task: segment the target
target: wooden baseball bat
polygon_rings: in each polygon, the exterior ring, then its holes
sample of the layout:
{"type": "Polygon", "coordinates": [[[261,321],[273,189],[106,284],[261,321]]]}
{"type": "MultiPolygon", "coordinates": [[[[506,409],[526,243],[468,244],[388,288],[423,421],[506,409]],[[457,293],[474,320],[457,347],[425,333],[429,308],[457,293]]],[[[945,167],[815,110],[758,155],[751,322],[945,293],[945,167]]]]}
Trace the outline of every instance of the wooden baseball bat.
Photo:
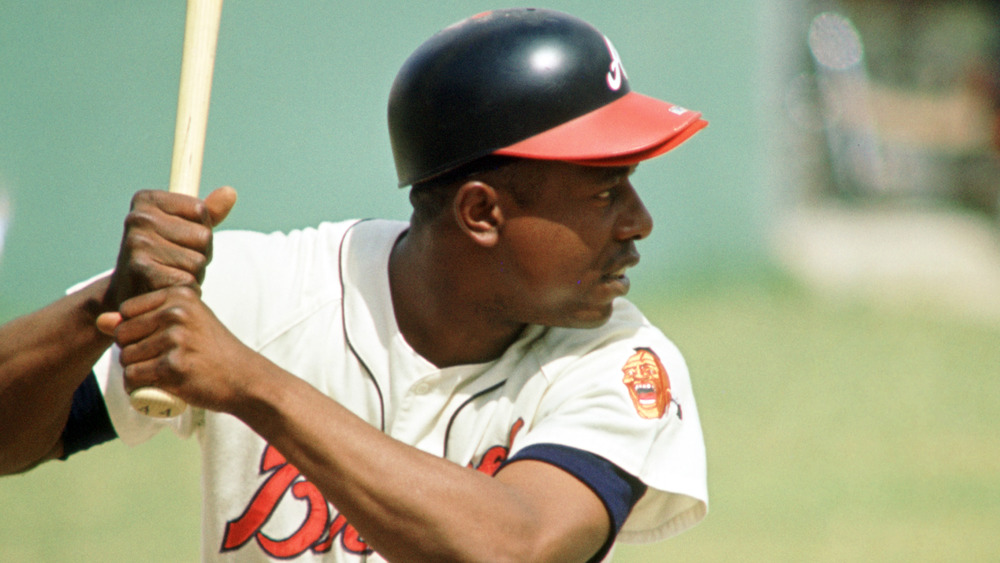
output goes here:
{"type": "MultiPolygon", "coordinates": [[[[197,197],[199,192],[214,63],[223,0],[187,0],[186,17],[172,161],[168,191],[197,197]]],[[[155,387],[134,389],[130,396],[131,406],[138,411],[153,417],[166,418],[180,415],[186,408],[186,403],[174,395],[155,387]]]]}

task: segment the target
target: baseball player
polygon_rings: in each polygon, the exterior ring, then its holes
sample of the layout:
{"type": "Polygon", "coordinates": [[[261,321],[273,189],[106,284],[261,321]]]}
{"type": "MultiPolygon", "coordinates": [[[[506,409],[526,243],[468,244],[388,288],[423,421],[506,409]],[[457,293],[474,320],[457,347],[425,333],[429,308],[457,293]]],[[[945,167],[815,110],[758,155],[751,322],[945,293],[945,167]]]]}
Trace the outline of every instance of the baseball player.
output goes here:
{"type": "Polygon", "coordinates": [[[153,190],[135,195],[115,271],[75,287],[63,300],[0,329],[0,426],[15,429],[0,436],[0,470],[12,473],[116,437],[135,445],[168,426],[183,436],[196,436],[202,449],[204,561],[598,561],[609,558],[614,541],[654,541],[673,536],[700,521],[707,511],[705,456],[699,418],[685,362],[673,344],[623,297],[630,287],[626,272],[640,260],[635,243],[649,234],[653,222],[629,179],[638,163],[673,149],[706,125],[699,113],[633,92],[617,51],[600,32],[577,18],[551,10],[515,9],[484,13],[446,28],[418,48],[400,70],[389,95],[389,128],[400,186],[410,186],[411,221],[338,221],[288,233],[211,232],[235,203],[235,192],[223,187],[203,200],[153,190]],[[156,385],[193,406],[180,416],[166,420],[147,417],[129,407],[129,390],[156,385]]]}

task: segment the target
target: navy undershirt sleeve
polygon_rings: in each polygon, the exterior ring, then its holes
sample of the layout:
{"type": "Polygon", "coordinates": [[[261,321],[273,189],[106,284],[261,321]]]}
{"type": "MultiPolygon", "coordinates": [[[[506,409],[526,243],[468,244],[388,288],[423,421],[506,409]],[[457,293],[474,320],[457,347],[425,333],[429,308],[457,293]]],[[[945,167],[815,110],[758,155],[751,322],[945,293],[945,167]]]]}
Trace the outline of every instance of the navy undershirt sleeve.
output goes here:
{"type": "Polygon", "coordinates": [[[112,424],[95,376],[92,372],[75,391],[70,414],[62,433],[63,453],[59,459],[66,460],[70,455],[118,437],[112,424]]]}
{"type": "Polygon", "coordinates": [[[574,476],[594,491],[604,504],[612,521],[612,529],[608,539],[599,552],[589,561],[596,562],[604,558],[613,544],[614,540],[632,509],[645,492],[647,487],[635,477],[627,473],[609,461],[592,453],[571,447],[554,444],[537,444],[526,447],[506,461],[504,465],[520,460],[533,460],[545,462],[563,469],[574,476]]]}

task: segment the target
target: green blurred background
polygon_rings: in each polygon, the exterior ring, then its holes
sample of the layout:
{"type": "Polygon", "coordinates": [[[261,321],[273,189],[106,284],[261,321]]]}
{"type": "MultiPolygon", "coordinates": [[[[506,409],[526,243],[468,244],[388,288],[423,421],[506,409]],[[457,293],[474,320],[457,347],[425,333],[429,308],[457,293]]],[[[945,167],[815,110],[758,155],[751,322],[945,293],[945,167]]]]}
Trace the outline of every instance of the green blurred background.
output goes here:
{"type": "MultiPolygon", "coordinates": [[[[185,2],[84,2],[3,0],[0,21],[0,184],[9,194],[13,215],[0,268],[0,301],[7,310],[24,311],[50,300],[75,281],[113,265],[123,217],[135,189],[165,187],[169,174],[185,2]]],[[[385,122],[387,92],[398,67],[419,43],[449,23],[494,6],[480,1],[401,2],[303,1],[289,4],[248,0],[226,3],[220,33],[202,183],[203,192],[227,183],[238,189],[241,199],[225,227],[264,230],[296,228],[326,220],[376,216],[408,218],[406,192],[396,189],[385,122]]],[[[647,266],[636,275],[661,281],[681,267],[744,263],[762,254],[759,231],[764,160],[756,137],[765,118],[755,84],[761,63],[755,56],[753,32],[763,23],[756,1],[709,9],[694,4],[646,0],[616,4],[578,1],[549,2],[548,7],[569,11],[595,24],[616,42],[636,90],[705,112],[713,128],[679,154],[643,167],[637,182],[660,227],[644,247],[647,266]]]]}
{"type": "MultiPolygon", "coordinates": [[[[657,223],[633,277],[633,298],[684,351],[694,376],[709,454],[711,509],[705,523],[673,540],[651,547],[622,547],[615,561],[1000,561],[1000,441],[995,422],[1000,416],[1000,247],[996,227],[996,156],[987,139],[997,59],[989,49],[999,21],[989,2],[754,0],[728,3],[628,0],[616,3],[553,0],[543,5],[582,16],[613,38],[636,90],[703,111],[712,125],[677,152],[640,167],[635,182],[657,223]],[[866,122],[848,120],[824,81],[830,74],[809,50],[809,22],[828,9],[853,17],[869,57],[851,71],[880,104],[865,104],[866,122]],[[858,128],[879,138],[881,165],[895,174],[873,182],[837,150],[858,128]],[[903,126],[944,115],[949,134],[926,139],[903,126]]],[[[112,266],[129,197],[138,188],[165,188],[169,170],[184,15],[184,2],[0,1],[0,322],[56,299],[68,285],[112,266]]],[[[224,228],[283,230],[351,217],[408,217],[406,194],[395,187],[384,116],[387,91],[398,66],[425,37],[454,21],[498,5],[470,1],[272,3],[243,0],[224,6],[205,159],[203,190],[230,183],[241,198],[224,228]]],[[[0,561],[196,561],[200,536],[197,444],[165,435],[135,449],[112,443],[21,476],[0,479],[0,561]]]]}

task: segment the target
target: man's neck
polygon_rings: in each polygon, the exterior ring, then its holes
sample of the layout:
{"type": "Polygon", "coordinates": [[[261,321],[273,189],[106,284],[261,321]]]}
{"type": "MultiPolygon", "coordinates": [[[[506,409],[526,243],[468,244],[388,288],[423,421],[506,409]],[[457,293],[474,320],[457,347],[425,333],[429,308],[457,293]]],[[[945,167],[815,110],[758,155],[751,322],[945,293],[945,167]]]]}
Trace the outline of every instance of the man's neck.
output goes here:
{"type": "Polygon", "coordinates": [[[389,259],[389,277],[393,308],[399,330],[411,348],[433,364],[442,368],[457,365],[483,363],[499,358],[524,330],[525,326],[499,322],[484,312],[488,309],[478,304],[488,297],[470,274],[472,270],[464,271],[457,268],[471,268],[466,261],[457,262],[445,242],[434,240],[430,234],[418,234],[408,231],[397,240],[389,259]]]}

